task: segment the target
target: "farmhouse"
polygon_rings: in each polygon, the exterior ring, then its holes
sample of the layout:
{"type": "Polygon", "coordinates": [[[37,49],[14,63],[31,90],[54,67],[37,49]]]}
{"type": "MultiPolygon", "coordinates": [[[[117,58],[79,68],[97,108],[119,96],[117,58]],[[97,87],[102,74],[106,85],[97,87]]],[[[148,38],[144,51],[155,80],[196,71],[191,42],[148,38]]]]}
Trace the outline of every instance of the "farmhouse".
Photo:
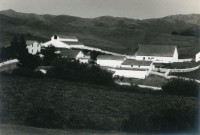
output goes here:
{"type": "Polygon", "coordinates": [[[37,41],[27,40],[26,43],[28,51],[30,54],[34,54],[35,55],[37,53],[41,52],[41,46],[37,41]]]}
{"type": "Polygon", "coordinates": [[[151,61],[140,61],[129,59],[125,60],[124,59],[123,63],[122,63],[120,68],[116,68],[115,72],[113,76],[116,77],[116,76],[129,78],[133,78],[144,79],[148,76],[150,72],[153,68],[153,62],[151,61]]]}
{"type": "Polygon", "coordinates": [[[79,60],[80,63],[88,63],[90,58],[87,56],[85,56],[83,52],[79,50],[65,49],[64,49],[60,51],[60,53],[62,57],[62,58],[66,58],[72,60],[79,60]]]}
{"type": "Polygon", "coordinates": [[[120,67],[121,63],[127,58],[125,56],[121,56],[107,55],[99,55],[97,58],[97,64],[101,66],[110,67],[120,67]]]}
{"type": "Polygon", "coordinates": [[[136,60],[140,60],[151,61],[159,63],[168,63],[177,62],[178,60],[178,54],[177,47],[175,46],[165,46],[161,45],[163,46],[155,45],[139,45],[139,48],[137,52],[136,53],[136,60]]]}

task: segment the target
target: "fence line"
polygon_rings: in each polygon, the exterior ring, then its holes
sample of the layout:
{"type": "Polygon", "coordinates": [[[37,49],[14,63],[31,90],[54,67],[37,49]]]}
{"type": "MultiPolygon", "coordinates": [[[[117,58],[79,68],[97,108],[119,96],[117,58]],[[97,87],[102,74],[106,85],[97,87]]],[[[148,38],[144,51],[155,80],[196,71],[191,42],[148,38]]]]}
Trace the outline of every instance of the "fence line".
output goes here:
{"type": "MultiPolygon", "coordinates": [[[[151,86],[145,85],[139,85],[137,84],[138,87],[142,88],[146,88],[154,90],[162,90],[162,88],[160,87],[151,86]]],[[[122,86],[132,86],[135,85],[127,82],[122,82],[116,81],[115,83],[122,86]]]]}
{"type": "Polygon", "coordinates": [[[198,66],[190,68],[180,69],[176,69],[162,68],[155,68],[156,71],[164,72],[168,72],[170,69],[170,72],[174,73],[185,72],[191,72],[197,70],[200,66],[199,64],[198,66]]]}

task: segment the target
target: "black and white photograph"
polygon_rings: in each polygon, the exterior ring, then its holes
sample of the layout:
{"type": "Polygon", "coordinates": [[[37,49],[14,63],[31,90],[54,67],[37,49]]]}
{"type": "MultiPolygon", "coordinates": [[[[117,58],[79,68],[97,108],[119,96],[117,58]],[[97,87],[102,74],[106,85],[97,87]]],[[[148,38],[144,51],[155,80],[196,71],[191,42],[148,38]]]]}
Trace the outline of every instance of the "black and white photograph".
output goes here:
{"type": "Polygon", "coordinates": [[[200,134],[200,19],[200,0],[0,0],[0,135],[196,135],[200,134]]]}

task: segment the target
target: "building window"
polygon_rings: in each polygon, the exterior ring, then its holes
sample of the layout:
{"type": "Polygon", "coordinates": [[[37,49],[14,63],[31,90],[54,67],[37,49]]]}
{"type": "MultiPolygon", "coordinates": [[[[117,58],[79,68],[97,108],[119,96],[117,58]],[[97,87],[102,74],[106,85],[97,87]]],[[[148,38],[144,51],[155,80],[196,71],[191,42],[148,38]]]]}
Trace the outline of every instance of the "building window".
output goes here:
{"type": "Polygon", "coordinates": [[[133,65],[130,66],[133,67],[133,65]]]}
{"type": "Polygon", "coordinates": [[[143,57],[143,60],[145,60],[145,57],[143,57]]]}
{"type": "Polygon", "coordinates": [[[57,35],[54,35],[54,39],[57,39],[57,35]]]}

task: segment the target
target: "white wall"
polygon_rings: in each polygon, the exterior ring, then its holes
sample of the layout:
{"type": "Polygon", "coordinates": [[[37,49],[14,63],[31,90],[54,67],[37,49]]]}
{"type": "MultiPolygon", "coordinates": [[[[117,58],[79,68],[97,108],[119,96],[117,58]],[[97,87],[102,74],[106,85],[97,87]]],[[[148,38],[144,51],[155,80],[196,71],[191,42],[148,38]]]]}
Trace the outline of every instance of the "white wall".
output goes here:
{"type": "Polygon", "coordinates": [[[31,45],[28,45],[27,47],[28,51],[30,54],[34,54],[34,55],[39,52],[41,52],[41,45],[39,43],[35,42],[31,45]]]}
{"type": "Polygon", "coordinates": [[[84,57],[84,55],[82,51],[80,51],[76,57],[77,60],[80,58],[84,57]]]}
{"type": "Polygon", "coordinates": [[[123,61],[124,60],[100,60],[102,59],[98,60],[97,58],[97,64],[101,66],[114,67],[120,67],[120,66],[123,61]]]}
{"type": "Polygon", "coordinates": [[[175,50],[173,57],[173,62],[178,62],[178,51],[176,47],[175,50]]]}
{"type": "Polygon", "coordinates": [[[89,59],[85,58],[80,58],[79,61],[81,63],[89,63],[89,59]]]}
{"type": "Polygon", "coordinates": [[[151,68],[152,64],[150,66],[146,66],[132,65],[133,66],[129,65],[121,65],[121,67],[126,68],[136,68],[147,69],[151,68]]]}
{"type": "Polygon", "coordinates": [[[116,70],[113,76],[116,77],[114,76],[118,76],[128,78],[132,78],[145,79],[148,74],[148,72],[147,71],[143,71],[131,70],[116,70]]]}
{"type": "Polygon", "coordinates": [[[136,60],[142,60],[149,61],[153,61],[155,63],[163,62],[164,63],[170,63],[174,61],[173,57],[161,57],[147,56],[136,56],[136,60]],[[146,59],[143,59],[144,58],[146,59]]]}
{"type": "Polygon", "coordinates": [[[196,54],[195,60],[196,62],[200,61],[200,52],[196,54]]]}
{"type": "Polygon", "coordinates": [[[136,56],[136,60],[140,60],[153,61],[155,63],[160,63],[160,62],[164,63],[168,63],[177,62],[178,60],[178,52],[176,47],[174,53],[172,57],[165,57],[151,56],[136,56]]]}

